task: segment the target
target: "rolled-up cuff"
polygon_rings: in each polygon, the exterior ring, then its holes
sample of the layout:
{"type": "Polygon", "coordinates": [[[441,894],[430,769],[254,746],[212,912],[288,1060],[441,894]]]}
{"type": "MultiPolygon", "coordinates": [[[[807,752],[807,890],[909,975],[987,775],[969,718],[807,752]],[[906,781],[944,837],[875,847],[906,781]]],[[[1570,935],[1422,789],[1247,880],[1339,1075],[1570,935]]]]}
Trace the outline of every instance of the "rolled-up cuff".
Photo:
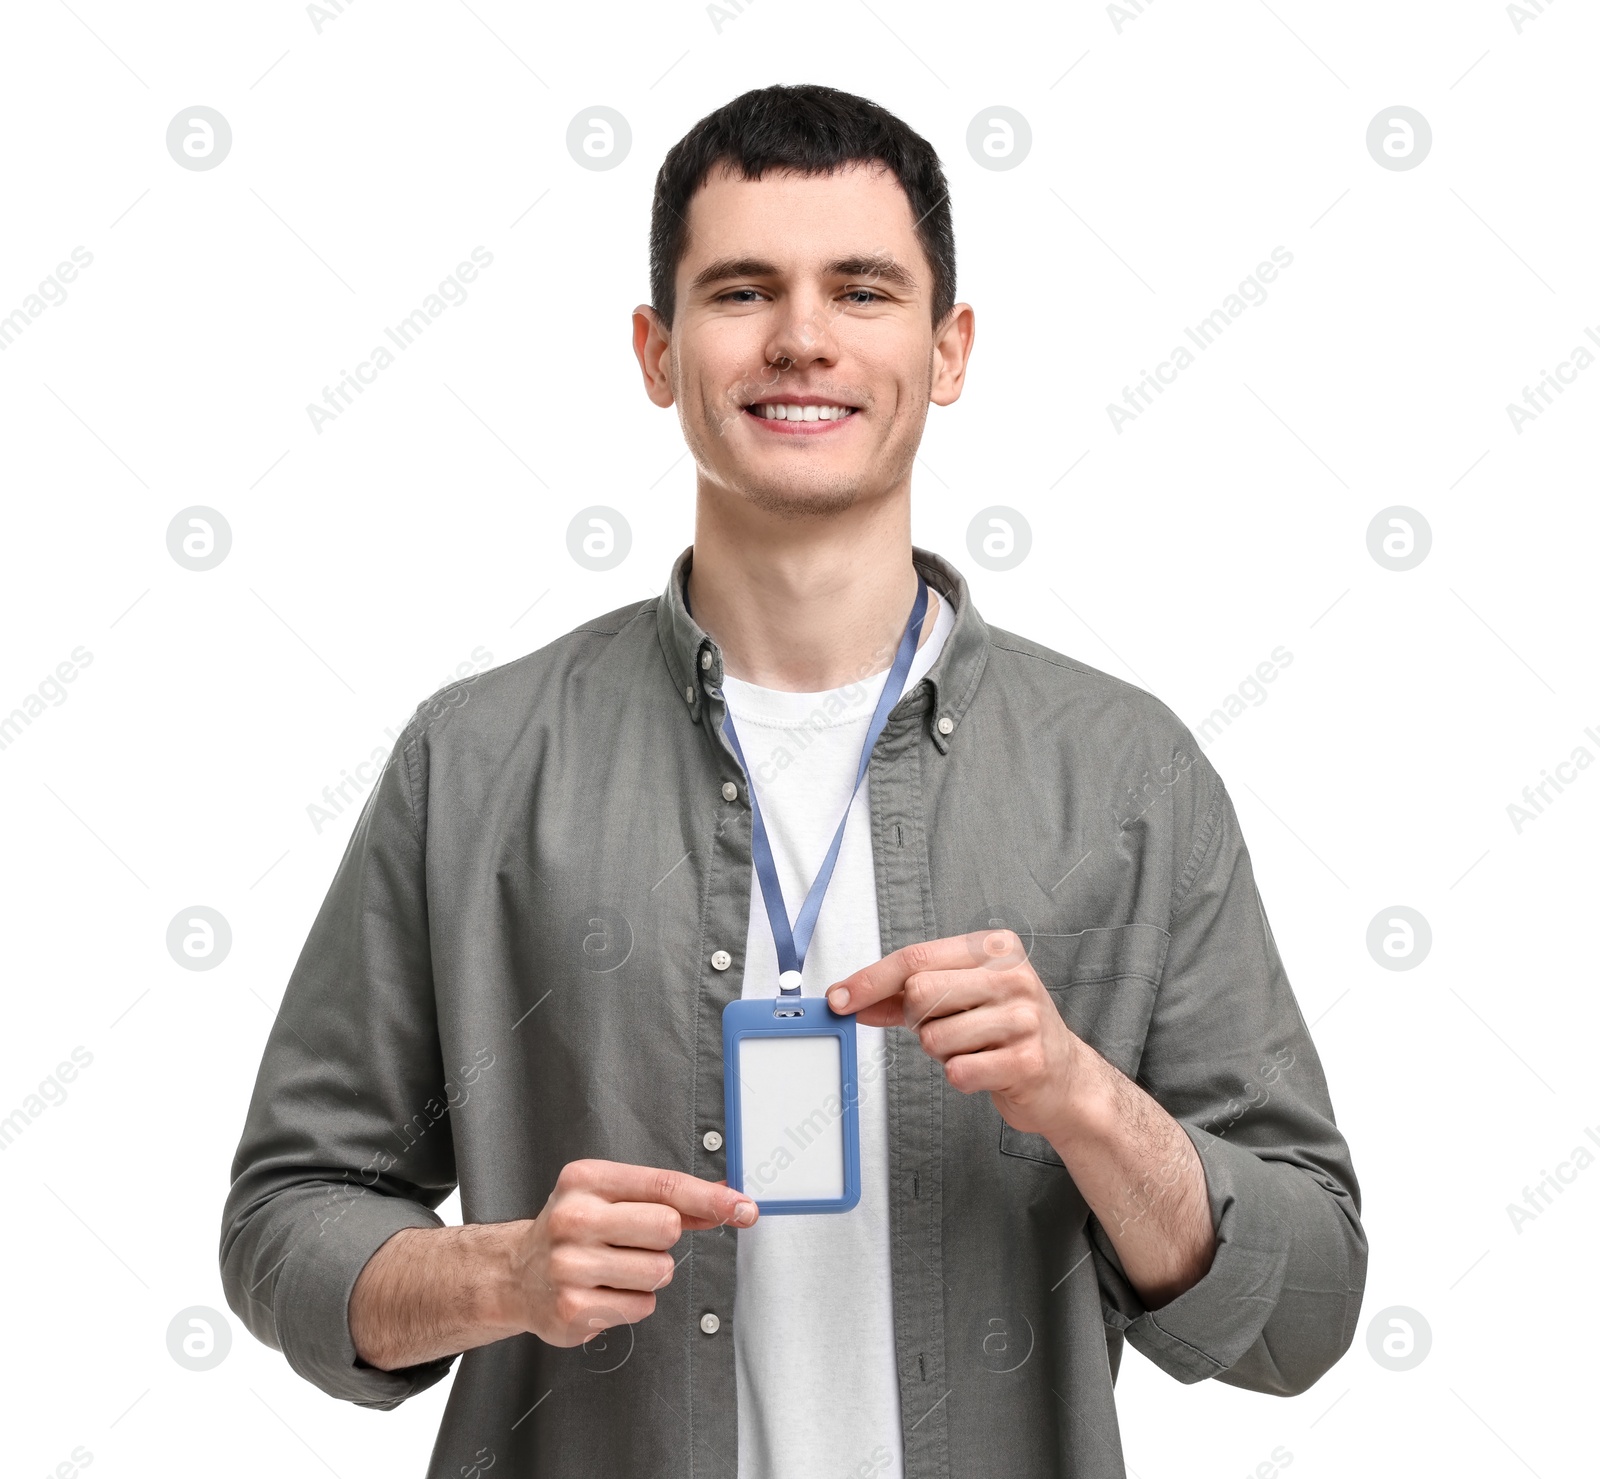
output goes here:
{"type": "Polygon", "coordinates": [[[361,1270],[388,1238],[401,1229],[441,1227],[443,1220],[417,1202],[358,1187],[349,1200],[317,1208],[318,1233],[298,1239],[277,1280],[274,1296],[274,1316],[284,1355],[292,1369],[330,1395],[361,1405],[387,1410],[441,1379],[449,1371],[453,1357],[395,1371],[383,1371],[360,1362],[350,1333],[348,1312],[351,1293],[361,1270]]]}
{"type": "Polygon", "coordinates": [[[1290,1261],[1290,1242],[1296,1234],[1291,1203],[1274,1184],[1279,1176],[1301,1174],[1293,1168],[1266,1162],[1247,1149],[1180,1121],[1202,1160],[1216,1244],[1212,1265],[1197,1283],[1156,1310],[1147,1309],[1123,1273],[1103,1229],[1095,1227],[1096,1240],[1111,1266],[1102,1277],[1105,1319],[1146,1356],[1179,1381],[1192,1383],[1227,1372],[1253,1347],[1276,1308],[1290,1261]]]}

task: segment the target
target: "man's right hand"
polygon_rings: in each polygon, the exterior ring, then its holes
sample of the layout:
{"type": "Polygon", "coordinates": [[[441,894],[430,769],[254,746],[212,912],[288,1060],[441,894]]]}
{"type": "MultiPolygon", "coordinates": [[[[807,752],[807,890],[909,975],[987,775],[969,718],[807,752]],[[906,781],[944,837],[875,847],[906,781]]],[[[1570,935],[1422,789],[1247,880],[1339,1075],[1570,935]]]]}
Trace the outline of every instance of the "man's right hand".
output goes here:
{"type": "Polygon", "coordinates": [[[535,1219],[452,1227],[403,1229],[387,1239],[359,1274],[349,1302],[349,1327],[357,1353],[368,1365],[395,1371],[526,1332],[562,1348],[580,1345],[608,1327],[642,1320],[655,1310],[655,1292],[670,1282],[677,1263],[670,1252],[685,1231],[754,1224],[758,1213],[754,1201],[724,1185],[675,1171],[600,1160],[580,1160],[565,1165],[541,1213],[535,1219]]]}
{"type": "Polygon", "coordinates": [[[703,1180],[680,1172],[600,1160],[577,1160],[566,1165],[538,1218],[515,1226],[525,1230],[513,1246],[513,1261],[526,1271],[520,1285],[527,1300],[526,1327],[552,1346],[578,1346],[612,1325],[637,1323],[655,1311],[656,1291],[672,1281],[677,1262],[670,1251],[687,1231],[729,1225],[748,1227],[757,1220],[756,1203],[722,1183],[703,1180]]]}

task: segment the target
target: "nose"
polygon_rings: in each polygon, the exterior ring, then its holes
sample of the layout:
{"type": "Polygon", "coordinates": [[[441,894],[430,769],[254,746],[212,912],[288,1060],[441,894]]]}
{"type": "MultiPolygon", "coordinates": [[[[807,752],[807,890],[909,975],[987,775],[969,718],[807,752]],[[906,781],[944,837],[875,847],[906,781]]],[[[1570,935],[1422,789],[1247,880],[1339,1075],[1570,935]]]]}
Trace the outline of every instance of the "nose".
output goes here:
{"type": "Polygon", "coordinates": [[[808,292],[785,298],[783,310],[777,316],[765,347],[768,362],[783,371],[802,369],[813,364],[831,364],[837,359],[837,344],[833,331],[833,315],[829,301],[822,295],[808,292]]]}

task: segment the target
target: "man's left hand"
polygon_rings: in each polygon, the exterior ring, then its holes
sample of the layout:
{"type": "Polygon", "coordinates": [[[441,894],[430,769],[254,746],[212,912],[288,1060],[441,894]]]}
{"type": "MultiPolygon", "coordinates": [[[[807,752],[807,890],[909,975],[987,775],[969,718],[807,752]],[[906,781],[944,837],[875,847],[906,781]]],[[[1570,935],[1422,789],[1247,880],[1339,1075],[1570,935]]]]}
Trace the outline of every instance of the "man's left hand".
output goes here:
{"type": "Polygon", "coordinates": [[[1019,937],[1010,929],[991,929],[909,945],[848,976],[828,989],[829,1004],[838,1012],[854,1012],[862,1025],[882,1027],[904,1025],[917,1032],[923,1050],[943,1065],[947,1081],[962,1093],[989,1092],[1001,1117],[1020,1132],[1060,1135],[1070,1117],[1070,1100],[1085,1045],[1067,1026],[1032,966],[1019,937]]]}

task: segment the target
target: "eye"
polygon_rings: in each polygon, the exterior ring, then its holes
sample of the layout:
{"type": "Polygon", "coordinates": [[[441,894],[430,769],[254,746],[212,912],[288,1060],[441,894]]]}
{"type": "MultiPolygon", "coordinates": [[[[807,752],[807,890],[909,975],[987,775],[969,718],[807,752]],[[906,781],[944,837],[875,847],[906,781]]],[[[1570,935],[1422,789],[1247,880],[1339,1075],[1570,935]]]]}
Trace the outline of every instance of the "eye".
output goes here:
{"type": "Polygon", "coordinates": [[[745,288],[734,289],[716,296],[713,301],[719,303],[737,299],[742,302],[754,302],[759,295],[757,289],[745,288]],[[745,298],[740,295],[751,295],[745,298]]]}
{"type": "Polygon", "coordinates": [[[889,301],[886,296],[868,288],[853,288],[845,291],[843,297],[860,303],[864,300],[883,302],[889,301]]]}

